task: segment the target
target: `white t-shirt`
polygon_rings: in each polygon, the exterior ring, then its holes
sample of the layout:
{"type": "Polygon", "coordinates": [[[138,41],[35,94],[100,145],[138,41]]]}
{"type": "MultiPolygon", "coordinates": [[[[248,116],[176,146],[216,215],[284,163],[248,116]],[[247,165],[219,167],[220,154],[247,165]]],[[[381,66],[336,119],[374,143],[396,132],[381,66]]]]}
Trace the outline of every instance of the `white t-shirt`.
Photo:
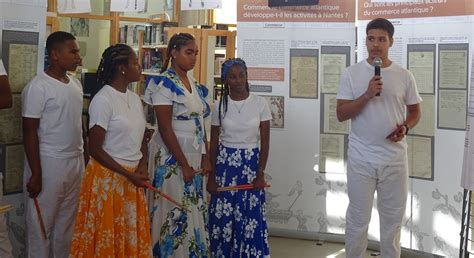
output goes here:
{"type": "Polygon", "coordinates": [[[75,157],[83,153],[82,124],[83,93],[81,83],[75,78],[69,76],[69,83],[63,83],[51,77],[45,73],[41,72],[31,80],[22,92],[22,117],[41,119],[38,131],[40,154],[57,158],[66,158],[75,157]]]}
{"type": "Polygon", "coordinates": [[[126,165],[135,166],[142,156],[140,149],[146,125],[142,104],[138,95],[128,89],[125,93],[120,92],[109,85],[105,85],[94,97],[91,102],[89,109],[90,120],[89,123],[89,128],[92,128],[95,124],[106,130],[105,139],[102,147],[108,154],[118,162],[126,165]]]}
{"type": "MultiPolygon", "coordinates": [[[[222,119],[222,130],[220,136],[221,144],[227,147],[236,148],[253,148],[258,147],[258,143],[260,134],[260,122],[271,120],[272,116],[267,101],[262,97],[252,94],[251,93],[247,99],[240,101],[234,101],[229,96],[228,101],[227,111],[222,119]]],[[[215,126],[220,126],[219,115],[219,102],[216,101],[215,110],[212,114],[211,124],[215,126]]]]}
{"type": "Polygon", "coordinates": [[[7,75],[7,73],[3,64],[2,59],[0,59],[0,76],[5,75],[7,75]]]}
{"type": "MultiPolygon", "coordinates": [[[[349,137],[349,142],[348,155],[356,159],[377,164],[398,164],[406,161],[406,152],[407,146],[405,138],[399,142],[392,142],[386,138],[396,127],[397,124],[401,124],[405,121],[406,115],[406,106],[420,103],[422,100],[418,93],[415,80],[412,74],[407,70],[394,63],[388,67],[380,69],[383,83],[383,89],[380,96],[372,98],[357,116],[351,119],[351,131],[349,137]]],[[[374,75],[374,68],[365,60],[347,68],[342,74],[337,99],[348,100],[352,100],[356,99],[366,92],[370,80],[374,75]]]]}

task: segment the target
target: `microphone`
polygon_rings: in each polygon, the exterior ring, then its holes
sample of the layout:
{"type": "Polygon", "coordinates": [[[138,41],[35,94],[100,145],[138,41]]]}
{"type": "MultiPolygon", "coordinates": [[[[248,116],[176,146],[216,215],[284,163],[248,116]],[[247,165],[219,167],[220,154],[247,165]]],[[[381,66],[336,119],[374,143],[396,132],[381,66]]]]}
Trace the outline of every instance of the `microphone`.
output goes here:
{"type": "MultiPolygon", "coordinates": [[[[377,56],[377,57],[374,58],[374,63],[373,61],[374,66],[375,76],[380,76],[381,72],[381,66],[383,62],[381,58],[377,56]]],[[[380,92],[379,91],[376,95],[376,96],[380,96],[380,92]]]]}

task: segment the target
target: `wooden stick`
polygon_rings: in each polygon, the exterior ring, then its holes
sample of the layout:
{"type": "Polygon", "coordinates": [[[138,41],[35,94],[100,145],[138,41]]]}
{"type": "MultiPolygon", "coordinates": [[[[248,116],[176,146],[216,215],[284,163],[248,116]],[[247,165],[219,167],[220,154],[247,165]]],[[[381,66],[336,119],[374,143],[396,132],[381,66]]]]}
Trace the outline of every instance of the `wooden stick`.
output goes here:
{"type": "Polygon", "coordinates": [[[189,210],[181,204],[175,200],[170,196],[164,193],[147,182],[145,184],[146,187],[154,192],[158,193],[161,196],[174,204],[180,208],[189,212],[191,211],[189,210]]]}
{"type": "Polygon", "coordinates": [[[37,198],[35,198],[37,197],[33,198],[35,207],[36,208],[36,212],[40,223],[40,227],[43,234],[45,240],[49,238],[47,238],[46,230],[44,225],[44,221],[43,221],[40,209],[37,198]]]}
{"type": "Polygon", "coordinates": [[[3,213],[5,213],[11,210],[12,208],[13,210],[13,206],[9,204],[5,204],[7,205],[0,206],[0,214],[3,213]]]}
{"type": "MultiPolygon", "coordinates": [[[[253,185],[251,184],[243,184],[245,185],[230,186],[224,187],[220,187],[216,190],[219,192],[227,191],[242,190],[250,190],[254,189],[253,185]]],[[[270,185],[268,184],[266,184],[265,187],[266,188],[270,187],[270,185]]]]}

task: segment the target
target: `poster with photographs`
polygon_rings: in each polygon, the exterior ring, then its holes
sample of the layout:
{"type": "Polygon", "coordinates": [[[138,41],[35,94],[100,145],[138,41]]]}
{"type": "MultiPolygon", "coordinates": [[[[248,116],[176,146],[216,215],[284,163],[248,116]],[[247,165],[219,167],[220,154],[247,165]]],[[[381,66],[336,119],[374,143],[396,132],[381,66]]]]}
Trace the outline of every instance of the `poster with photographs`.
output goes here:
{"type": "Polygon", "coordinates": [[[267,101],[269,105],[272,116],[272,119],[270,125],[271,128],[284,128],[284,96],[278,96],[262,95],[267,101]]]}

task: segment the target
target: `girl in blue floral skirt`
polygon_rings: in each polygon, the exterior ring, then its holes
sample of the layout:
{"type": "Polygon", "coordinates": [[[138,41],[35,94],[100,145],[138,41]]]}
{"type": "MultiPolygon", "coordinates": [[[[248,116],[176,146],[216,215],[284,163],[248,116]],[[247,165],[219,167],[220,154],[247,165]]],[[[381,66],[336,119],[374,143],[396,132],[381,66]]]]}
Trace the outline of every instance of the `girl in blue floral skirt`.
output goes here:
{"type": "Polygon", "coordinates": [[[265,99],[259,96],[250,94],[247,79],[247,68],[245,62],[241,59],[230,59],[223,64],[221,73],[224,84],[224,92],[212,115],[210,156],[213,169],[209,175],[207,190],[212,194],[209,209],[209,230],[211,257],[269,257],[268,233],[265,215],[264,171],[266,166],[269,149],[269,132],[271,116],[271,112],[265,99]],[[217,187],[239,186],[237,185],[253,184],[254,190],[237,190],[217,192],[217,187]]]}
{"type": "Polygon", "coordinates": [[[149,174],[153,180],[152,185],[182,204],[187,209],[181,209],[161,196],[150,192],[149,197],[153,247],[153,256],[163,258],[208,257],[207,210],[204,193],[203,176],[212,168],[206,151],[207,143],[204,127],[204,118],[210,114],[210,108],[206,100],[208,92],[206,87],[199,84],[191,75],[191,71],[194,67],[197,60],[198,49],[194,37],[187,33],[174,34],[169,41],[164,69],[160,75],[149,78],[144,98],[146,103],[153,105],[157,119],[158,129],[149,144],[149,174]],[[203,173],[195,173],[199,169],[203,173]]]}

